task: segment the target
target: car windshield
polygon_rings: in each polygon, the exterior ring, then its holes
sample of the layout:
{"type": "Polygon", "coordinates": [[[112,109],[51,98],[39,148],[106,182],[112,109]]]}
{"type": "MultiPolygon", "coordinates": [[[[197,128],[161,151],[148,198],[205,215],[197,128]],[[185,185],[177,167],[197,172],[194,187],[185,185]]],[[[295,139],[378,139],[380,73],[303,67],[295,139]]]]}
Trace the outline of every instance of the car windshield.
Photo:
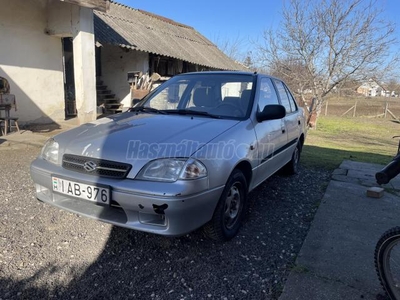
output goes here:
{"type": "Polygon", "coordinates": [[[161,86],[142,103],[143,107],[154,109],[172,114],[197,115],[208,117],[242,119],[246,117],[252,104],[251,96],[253,85],[253,76],[244,74],[229,74],[219,73],[215,74],[207,73],[202,74],[194,74],[180,75],[172,78],[161,86]]]}

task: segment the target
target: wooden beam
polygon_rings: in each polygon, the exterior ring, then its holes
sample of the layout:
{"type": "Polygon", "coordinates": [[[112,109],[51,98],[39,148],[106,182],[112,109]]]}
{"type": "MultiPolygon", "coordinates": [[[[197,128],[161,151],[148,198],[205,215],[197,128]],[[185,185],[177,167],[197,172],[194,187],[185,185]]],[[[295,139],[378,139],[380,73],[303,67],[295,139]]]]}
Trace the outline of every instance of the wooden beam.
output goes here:
{"type": "Polygon", "coordinates": [[[90,8],[101,11],[105,12],[109,9],[110,5],[110,4],[109,0],[60,0],[60,1],[69,3],[80,6],[90,8]]]}

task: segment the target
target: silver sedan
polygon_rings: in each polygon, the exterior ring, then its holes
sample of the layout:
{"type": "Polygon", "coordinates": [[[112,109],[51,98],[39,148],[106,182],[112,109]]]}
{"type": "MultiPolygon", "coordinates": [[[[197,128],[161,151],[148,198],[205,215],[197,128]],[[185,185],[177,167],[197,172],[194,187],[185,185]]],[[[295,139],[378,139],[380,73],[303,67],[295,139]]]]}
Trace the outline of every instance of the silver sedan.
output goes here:
{"type": "Polygon", "coordinates": [[[63,209],[105,222],[132,229],[170,236],[186,234],[202,226],[210,237],[217,240],[229,240],[238,233],[246,208],[247,193],[282,168],[288,173],[296,172],[306,133],[305,115],[286,86],[281,80],[266,75],[242,72],[198,72],[178,75],[170,79],[124,113],[114,115],[85,124],[55,136],[45,144],[40,155],[31,163],[31,175],[36,187],[36,195],[39,200],[63,209]]]}

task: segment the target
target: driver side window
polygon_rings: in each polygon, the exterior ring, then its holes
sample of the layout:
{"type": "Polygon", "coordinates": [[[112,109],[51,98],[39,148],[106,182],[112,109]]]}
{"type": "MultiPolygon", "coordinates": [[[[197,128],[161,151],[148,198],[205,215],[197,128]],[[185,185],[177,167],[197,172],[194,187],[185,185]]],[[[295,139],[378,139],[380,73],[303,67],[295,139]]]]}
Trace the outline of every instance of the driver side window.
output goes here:
{"type": "Polygon", "coordinates": [[[260,82],[258,94],[258,106],[260,111],[262,111],[266,105],[277,104],[279,104],[278,98],[270,78],[262,78],[260,82]]]}
{"type": "Polygon", "coordinates": [[[178,82],[171,85],[154,96],[151,100],[147,102],[146,106],[154,108],[161,110],[172,109],[177,109],[182,97],[183,93],[187,86],[187,82],[178,82]]]}

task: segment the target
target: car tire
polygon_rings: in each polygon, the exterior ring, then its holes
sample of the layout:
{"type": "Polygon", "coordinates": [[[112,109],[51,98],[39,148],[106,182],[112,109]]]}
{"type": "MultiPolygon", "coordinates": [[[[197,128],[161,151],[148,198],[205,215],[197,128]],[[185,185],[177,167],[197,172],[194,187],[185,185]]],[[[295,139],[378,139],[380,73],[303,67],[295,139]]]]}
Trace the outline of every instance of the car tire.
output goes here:
{"type": "Polygon", "coordinates": [[[290,161],[284,166],[282,170],[284,175],[293,175],[298,173],[298,169],[300,158],[302,148],[300,143],[297,143],[297,145],[292,155],[292,157],[290,161]]]}
{"type": "Polygon", "coordinates": [[[213,215],[211,221],[204,226],[204,233],[210,238],[217,241],[227,241],[233,238],[238,232],[242,224],[242,221],[246,211],[247,189],[247,182],[245,177],[241,171],[237,169],[235,169],[230,176],[224,189],[213,215]]]}

